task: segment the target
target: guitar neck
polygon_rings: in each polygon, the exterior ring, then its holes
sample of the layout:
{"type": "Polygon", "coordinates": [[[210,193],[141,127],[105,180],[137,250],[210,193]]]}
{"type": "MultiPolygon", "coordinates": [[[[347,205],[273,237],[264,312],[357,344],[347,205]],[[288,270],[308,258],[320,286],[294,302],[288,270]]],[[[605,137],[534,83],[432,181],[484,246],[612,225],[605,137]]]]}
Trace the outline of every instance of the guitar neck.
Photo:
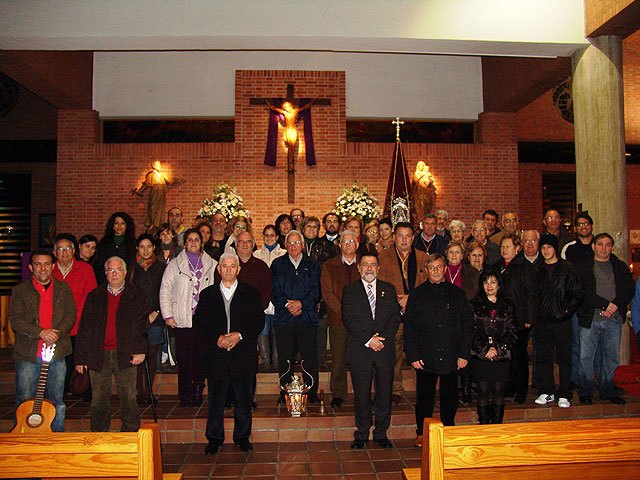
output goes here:
{"type": "Polygon", "coordinates": [[[36,394],[34,401],[33,413],[41,413],[46,387],[49,366],[49,362],[43,362],[41,366],[37,389],[36,394]]]}

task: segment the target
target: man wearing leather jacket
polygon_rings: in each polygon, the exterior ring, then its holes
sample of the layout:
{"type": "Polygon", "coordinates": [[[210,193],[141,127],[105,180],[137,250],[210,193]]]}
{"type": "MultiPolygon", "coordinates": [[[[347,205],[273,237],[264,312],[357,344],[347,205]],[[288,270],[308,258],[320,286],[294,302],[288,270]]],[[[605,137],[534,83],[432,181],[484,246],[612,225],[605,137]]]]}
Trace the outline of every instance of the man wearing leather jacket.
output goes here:
{"type": "Polygon", "coordinates": [[[551,234],[544,234],[540,240],[540,251],[544,261],[535,266],[538,274],[540,303],[535,329],[536,368],[541,380],[539,396],[534,402],[543,406],[557,399],[559,408],[569,408],[572,392],[571,380],[572,358],[572,326],[571,319],[583,299],[584,293],[581,280],[570,263],[558,257],[558,238],[551,234]],[[559,385],[556,389],[553,371],[554,355],[559,367],[559,385]]]}

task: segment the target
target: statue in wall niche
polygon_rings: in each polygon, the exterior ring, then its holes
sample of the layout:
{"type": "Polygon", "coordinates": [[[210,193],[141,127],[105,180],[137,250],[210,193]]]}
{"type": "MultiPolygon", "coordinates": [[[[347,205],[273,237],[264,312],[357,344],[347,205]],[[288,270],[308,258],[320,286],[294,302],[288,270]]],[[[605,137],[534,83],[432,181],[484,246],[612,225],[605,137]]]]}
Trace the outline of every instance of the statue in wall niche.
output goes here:
{"type": "Polygon", "coordinates": [[[423,219],[425,214],[432,212],[436,202],[436,187],[429,166],[423,161],[419,161],[411,181],[414,203],[419,220],[423,219]]]}
{"type": "Polygon", "coordinates": [[[152,165],[152,169],[145,174],[145,178],[141,185],[136,189],[132,189],[130,193],[142,196],[147,190],[149,191],[146,216],[144,223],[148,228],[147,232],[155,232],[162,223],[166,221],[166,198],[168,186],[177,184],[177,180],[173,179],[168,172],[163,171],[161,162],[155,161],[152,165]]]}

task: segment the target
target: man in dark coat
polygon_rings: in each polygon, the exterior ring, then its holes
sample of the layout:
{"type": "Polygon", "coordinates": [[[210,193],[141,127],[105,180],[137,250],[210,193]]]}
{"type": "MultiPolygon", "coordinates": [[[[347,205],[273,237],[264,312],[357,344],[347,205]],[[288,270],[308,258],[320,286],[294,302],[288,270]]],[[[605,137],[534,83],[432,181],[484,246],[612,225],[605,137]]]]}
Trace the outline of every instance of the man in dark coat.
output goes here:
{"type": "Polygon", "coordinates": [[[193,319],[194,327],[203,344],[203,361],[207,375],[208,393],[208,412],[206,435],[209,443],[205,450],[206,455],[213,455],[218,452],[224,441],[224,410],[230,388],[232,389],[235,401],[233,441],[245,452],[251,451],[253,447],[249,439],[252,426],[252,397],[255,375],[258,371],[257,354],[257,338],[264,325],[263,308],[258,290],[246,283],[238,282],[237,278],[241,267],[238,256],[233,253],[223,253],[217,268],[222,281],[202,290],[193,319]]]}
{"type": "Polygon", "coordinates": [[[432,416],[435,403],[435,389],[437,380],[440,379],[440,417],[444,425],[453,425],[458,403],[458,371],[466,366],[470,357],[473,328],[473,312],[463,290],[445,281],[445,261],[441,254],[432,254],[427,259],[428,281],[415,288],[409,297],[404,320],[404,342],[407,359],[416,371],[416,408],[417,434],[416,445],[421,444],[424,418],[432,416]]]}
{"type": "Polygon", "coordinates": [[[581,343],[579,379],[579,401],[591,405],[594,387],[594,375],[593,362],[598,346],[602,348],[602,367],[599,377],[600,398],[616,404],[625,404],[626,402],[615,390],[614,373],[619,363],[619,352],[621,339],[622,325],[625,320],[627,307],[634,294],[634,283],[628,267],[612,253],[614,244],[613,237],[607,233],[600,233],[594,237],[593,247],[594,257],[585,259],[576,268],[584,286],[585,293],[584,300],[578,309],[581,343]]]}
{"type": "Polygon", "coordinates": [[[375,407],[376,413],[373,439],[383,448],[391,448],[392,444],[387,435],[391,417],[393,373],[395,362],[395,335],[400,324],[400,309],[395,288],[392,284],[377,279],[379,267],[377,256],[365,255],[359,260],[358,269],[361,279],[345,286],[342,296],[342,321],[347,332],[347,359],[349,363],[354,393],[356,431],[351,448],[362,449],[367,441],[372,422],[371,417],[371,385],[373,379],[375,390],[375,407]]]}
{"type": "Polygon", "coordinates": [[[535,365],[541,380],[539,397],[535,400],[535,404],[544,405],[557,399],[559,408],[570,408],[571,393],[572,347],[572,328],[571,319],[582,301],[584,293],[581,281],[571,264],[565,260],[558,258],[558,241],[556,235],[544,234],[540,241],[540,249],[544,262],[536,267],[539,283],[540,300],[535,330],[535,365]],[[556,391],[553,369],[554,357],[556,358],[559,368],[559,386],[556,391]]]}
{"type": "Polygon", "coordinates": [[[84,308],[76,341],[75,363],[78,373],[89,371],[92,389],[92,398],[90,410],[91,431],[109,431],[111,416],[110,404],[112,387],[112,375],[116,380],[117,390],[120,406],[122,426],[120,431],[138,431],[140,424],[136,395],[137,366],[143,362],[148,349],[146,332],[149,326],[147,304],[144,292],[134,284],[125,282],[127,266],[122,258],[116,256],[108,258],[105,265],[106,282],[89,293],[84,308]]]}
{"type": "MultiPolygon", "coordinates": [[[[287,371],[293,364],[299,352],[304,369],[307,373],[303,373],[304,383],[311,387],[308,393],[308,401],[314,403],[319,401],[317,396],[318,382],[317,347],[316,337],[318,322],[318,312],[317,305],[320,295],[320,269],[318,264],[303,253],[304,243],[302,234],[296,230],[292,230],[286,234],[285,243],[288,254],[275,259],[271,265],[272,279],[272,302],[275,308],[274,324],[279,356],[279,371],[282,386],[290,381],[291,371],[287,379],[287,371]]],[[[283,391],[278,401],[283,404],[285,400],[283,391]]]]}

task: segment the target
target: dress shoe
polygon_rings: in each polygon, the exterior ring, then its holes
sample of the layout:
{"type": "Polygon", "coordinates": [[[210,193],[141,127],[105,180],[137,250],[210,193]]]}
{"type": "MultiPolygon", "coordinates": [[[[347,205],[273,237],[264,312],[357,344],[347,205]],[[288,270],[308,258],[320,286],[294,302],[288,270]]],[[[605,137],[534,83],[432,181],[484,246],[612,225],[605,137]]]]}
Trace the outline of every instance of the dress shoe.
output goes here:
{"type": "Polygon", "coordinates": [[[319,398],[317,394],[315,395],[309,395],[307,399],[308,403],[313,403],[311,404],[319,403],[319,398]]]}
{"type": "Polygon", "coordinates": [[[526,397],[520,395],[516,395],[514,398],[514,403],[521,405],[525,403],[526,399],[526,397]]]}
{"type": "Polygon", "coordinates": [[[422,435],[418,435],[415,440],[414,445],[416,447],[422,447],[423,443],[423,437],[422,435]]]}
{"type": "Polygon", "coordinates": [[[376,440],[376,442],[380,448],[393,448],[393,445],[391,441],[387,438],[382,438],[384,439],[376,440]]]}
{"type": "Polygon", "coordinates": [[[253,451],[253,446],[249,439],[245,438],[244,439],[240,439],[234,442],[243,452],[248,452],[253,451]]]}
{"type": "Polygon", "coordinates": [[[342,404],[343,403],[343,399],[338,397],[334,397],[331,402],[331,407],[340,407],[342,404]]]}
{"type": "Polygon", "coordinates": [[[585,404],[589,404],[589,405],[593,403],[592,400],[593,399],[589,396],[580,396],[579,399],[580,403],[585,404]]]}
{"type": "Polygon", "coordinates": [[[218,453],[222,445],[222,442],[218,441],[210,441],[205,449],[205,454],[209,456],[216,455],[214,454],[218,453]]]}
{"type": "Polygon", "coordinates": [[[392,394],[392,403],[396,405],[401,403],[402,399],[401,395],[399,394],[392,394]]]}
{"type": "Polygon", "coordinates": [[[351,449],[363,449],[365,446],[365,441],[356,439],[356,440],[353,441],[350,446],[351,449]]]}
{"type": "Polygon", "coordinates": [[[623,405],[627,403],[622,397],[617,396],[609,399],[610,402],[614,404],[621,405],[623,405]]]}

